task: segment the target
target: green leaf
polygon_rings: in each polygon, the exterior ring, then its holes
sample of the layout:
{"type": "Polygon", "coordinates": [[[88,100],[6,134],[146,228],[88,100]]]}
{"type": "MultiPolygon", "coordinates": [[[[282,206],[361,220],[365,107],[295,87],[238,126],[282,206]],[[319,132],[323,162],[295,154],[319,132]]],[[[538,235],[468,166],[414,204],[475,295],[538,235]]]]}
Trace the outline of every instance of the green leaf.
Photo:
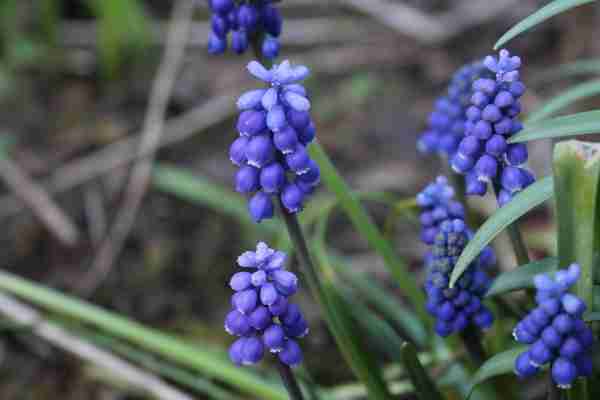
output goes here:
{"type": "Polygon", "coordinates": [[[334,194],[355,228],[382,257],[387,268],[404,294],[409,298],[412,304],[417,309],[422,321],[427,321],[427,314],[424,308],[425,300],[423,292],[416,282],[413,275],[395,252],[390,242],[386,240],[379,229],[362,206],[360,202],[352,192],[331,161],[322,147],[317,143],[313,143],[310,150],[311,156],[319,164],[323,181],[334,194]]]}
{"type": "Polygon", "coordinates": [[[491,216],[486,221],[480,228],[469,242],[463,251],[451,274],[450,286],[453,286],[470,264],[491,241],[502,231],[530,210],[552,197],[553,187],[552,177],[546,177],[537,181],[519,193],[507,204],[499,209],[491,216]]]}
{"type": "Polygon", "coordinates": [[[434,381],[430,377],[418,358],[415,346],[409,343],[404,343],[400,349],[402,358],[405,368],[414,387],[419,400],[445,400],[434,381]]]}
{"type": "MultiPolygon", "coordinates": [[[[319,235],[319,239],[315,240],[315,244],[312,248],[317,263],[320,289],[319,296],[324,316],[342,354],[357,376],[364,384],[369,394],[369,398],[384,399],[390,399],[391,397],[381,371],[370,352],[364,350],[367,346],[356,327],[352,317],[354,311],[339,292],[335,284],[337,278],[326,249],[323,235],[319,235]]],[[[325,217],[319,223],[320,231],[324,232],[327,218],[325,217]]]]}
{"type": "Polygon", "coordinates": [[[368,344],[370,348],[378,349],[381,353],[387,355],[392,361],[400,361],[400,355],[398,350],[404,342],[389,323],[380,317],[359,300],[357,296],[350,290],[343,291],[344,299],[352,310],[352,318],[355,324],[360,327],[359,332],[368,344]]]}
{"type": "Polygon", "coordinates": [[[518,35],[525,32],[548,19],[554,16],[578,6],[593,2],[594,0],[555,0],[548,4],[522,20],[501,36],[499,40],[495,43],[494,48],[496,50],[518,35]]]}
{"type": "Polygon", "coordinates": [[[516,358],[523,352],[527,350],[527,346],[519,346],[495,355],[486,361],[476,372],[471,381],[471,387],[469,395],[468,399],[477,385],[493,377],[513,372],[516,358]]]}
{"type": "Polygon", "coordinates": [[[522,130],[508,140],[509,143],[525,142],[540,139],[553,139],[586,134],[594,134],[600,132],[600,110],[590,111],[552,118],[526,125],[522,130]]]}
{"type": "Polygon", "coordinates": [[[427,342],[427,333],[425,327],[415,314],[388,292],[368,274],[354,271],[346,265],[344,265],[335,258],[335,262],[332,264],[338,274],[352,286],[367,302],[371,304],[387,319],[391,321],[406,334],[408,339],[423,347],[427,342]]]}
{"type": "Polygon", "coordinates": [[[555,146],[553,168],[554,175],[558,240],[558,255],[561,268],[577,262],[581,267],[581,275],[577,282],[575,290],[576,294],[590,306],[588,311],[593,312],[593,294],[594,272],[595,267],[594,256],[600,249],[597,248],[600,220],[600,144],[583,142],[573,140],[559,143],[555,146]]]}
{"type": "Polygon", "coordinates": [[[600,94],[600,80],[592,80],[594,81],[585,82],[569,89],[556,96],[529,115],[525,122],[526,125],[540,121],[572,104],[577,101],[600,94]]]}
{"type": "Polygon", "coordinates": [[[150,42],[150,28],[143,4],[140,0],[88,0],[94,13],[98,19],[98,42],[101,59],[105,74],[110,78],[116,77],[120,69],[124,64],[127,55],[134,55],[147,47],[150,42]]]}
{"type": "Polygon", "coordinates": [[[535,74],[532,81],[536,84],[554,81],[561,78],[567,78],[582,75],[586,75],[600,73],[600,59],[584,59],[573,62],[551,67],[535,74]]]}
{"type": "Polygon", "coordinates": [[[558,259],[555,257],[550,257],[537,261],[535,261],[512,270],[503,272],[496,277],[486,295],[486,297],[490,297],[517,290],[531,288],[533,287],[533,277],[538,274],[551,272],[556,270],[558,265],[558,259]]]}
{"type": "Polygon", "coordinates": [[[219,211],[234,218],[247,225],[251,225],[270,233],[276,233],[283,230],[282,224],[277,220],[264,221],[259,224],[255,224],[251,219],[247,210],[246,199],[242,196],[234,192],[230,189],[214,183],[202,176],[193,174],[183,169],[164,164],[160,164],[154,168],[152,176],[152,185],[154,189],[174,195],[188,201],[206,206],[219,211]]]}
{"type": "Polygon", "coordinates": [[[600,312],[593,312],[589,313],[585,313],[584,316],[584,320],[589,322],[594,321],[600,321],[600,312]]]}
{"type": "Polygon", "coordinates": [[[108,336],[77,327],[74,332],[78,335],[85,338],[103,347],[109,348],[113,352],[122,356],[146,369],[169,379],[181,386],[192,390],[198,393],[204,394],[215,400],[240,400],[240,397],[235,395],[224,389],[207,379],[176,366],[156,357],[149,353],[139,350],[134,347],[108,336]]]}
{"type": "Polygon", "coordinates": [[[287,400],[287,395],[283,387],[270,384],[249,370],[237,366],[208,350],[205,346],[193,345],[175,337],[150,328],[109,311],[26,280],[4,271],[0,271],[0,289],[53,312],[68,316],[82,323],[92,324],[113,337],[128,341],[150,352],[189,368],[207,377],[217,379],[234,387],[243,392],[258,398],[277,400],[287,400]]]}

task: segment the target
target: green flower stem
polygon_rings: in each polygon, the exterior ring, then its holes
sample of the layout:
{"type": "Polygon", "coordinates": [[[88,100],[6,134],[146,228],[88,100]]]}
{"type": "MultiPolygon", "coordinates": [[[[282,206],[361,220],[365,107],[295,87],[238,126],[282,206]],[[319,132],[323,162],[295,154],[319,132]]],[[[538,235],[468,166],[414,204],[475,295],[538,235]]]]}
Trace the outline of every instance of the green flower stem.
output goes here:
{"type": "MultiPolygon", "coordinates": [[[[512,246],[517,260],[518,265],[524,265],[530,262],[529,254],[519,228],[517,221],[510,225],[507,229],[512,246]]],[[[494,189],[497,198],[501,189],[498,184],[494,184],[494,189]]]]}
{"type": "Polygon", "coordinates": [[[283,383],[290,396],[290,400],[303,400],[303,396],[299,385],[290,367],[282,362],[278,360],[277,364],[277,368],[280,375],[283,383]]]}

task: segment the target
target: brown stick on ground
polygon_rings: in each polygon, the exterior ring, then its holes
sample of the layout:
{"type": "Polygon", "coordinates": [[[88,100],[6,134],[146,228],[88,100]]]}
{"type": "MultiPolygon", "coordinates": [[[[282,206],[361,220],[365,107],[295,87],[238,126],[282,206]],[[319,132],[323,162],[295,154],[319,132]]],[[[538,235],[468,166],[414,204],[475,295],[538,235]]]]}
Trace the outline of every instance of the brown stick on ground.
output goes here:
{"type": "Polygon", "coordinates": [[[72,246],[76,244],[79,234],[75,224],[71,220],[53,201],[44,189],[31,180],[27,174],[6,156],[0,157],[0,176],[22,202],[29,207],[32,211],[45,225],[52,234],[66,246],[72,246]]]}
{"type": "Polygon", "coordinates": [[[164,124],[166,109],[184,53],[189,34],[194,1],[180,0],[175,3],[170,21],[169,29],[165,51],[157,72],[152,88],[143,127],[143,132],[137,152],[139,157],[133,168],[125,190],[124,200],[115,215],[113,224],[95,257],[91,268],[82,281],[80,287],[84,293],[91,293],[103,280],[108,274],[116,258],[119,254],[132,227],[142,200],[148,186],[156,150],[161,140],[164,124]]]}

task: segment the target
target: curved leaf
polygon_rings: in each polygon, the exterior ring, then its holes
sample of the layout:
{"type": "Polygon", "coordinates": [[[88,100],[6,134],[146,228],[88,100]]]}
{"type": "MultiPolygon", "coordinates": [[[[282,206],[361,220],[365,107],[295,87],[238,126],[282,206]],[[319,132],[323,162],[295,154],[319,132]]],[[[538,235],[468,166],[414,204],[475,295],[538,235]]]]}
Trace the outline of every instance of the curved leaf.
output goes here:
{"type": "Polygon", "coordinates": [[[413,278],[413,274],[408,269],[406,265],[396,253],[391,243],[386,240],[379,229],[333,164],[324,149],[317,143],[313,143],[310,148],[310,153],[313,159],[318,163],[321,170],[321,177],[323,182],[335,195],[339,202],[340,206],[345,212],[355,228],[368,242],[381,257],[390,273],[395,279],[399,287],[410,300],[424,321],[428,319],[424,306],[425,302],[425,297],[421,289],[413,278]]]}
{"type": "Polygon", "coordinates": [[[535,74],[532,80],[534,84],[542,83],[556,80],[556,79],[572,77],[576,76],[600,73],[600,59],[583,59],[568,63],[567,63],[545,69],[535,74]]]}
{"type": "Polygon", "coordinates": [[[528,346],[519,346],[495,355],[489,359],[480,367],[472,378],[470,392],[468,398],[470,397],[475,387],[486,380],[496,376],[511,373],[514,369],[514,363],[519,354],[526,350],[528,346]]]}
{"type": "Polygon", "coordinates": [[[600,79],[582,83],[582,84],[575,86],[554,97],[549,101],[537,109],[534,113],[530,113],[524,124],[528,124],[540,121],[579,100],[594,96],[600,94],[600,79]]]}
{"type": "Polygon", "coordinates": [[[551,272],[557,269],[558,263],[558,259],[555,257],[549,257],[538,261],[535,261],[512,270],[504,272],[497,276],[494,280],[490,288],[486,294],[486,297],[489,297],[517,290],[529,288],[533,288],[533,277],[538,274],[542,273],[551,272]]]}
{"type": "Polygon", "coordinates": [[[507,204],[499,209],[491,216],[487,219],[464,249],[451,275],[450,286],[452,287],[473,260],[478,256],[485,246],[491,242],[498,234],[531,209],[542,203],[551,197],[553,193],[553,182],[552,177],[546,177],[539,180],[518,194],[507,204]]]}
{"type": "Polygon", "coordinates": [[[400,349],[402,360],[419,400],[445,400],[435,383],[427,373],[427,372],[419,360],[414,345],[405,342],[400,349]]]}
{"type": "Polygon", "coordinates": [[[151,352],[177,364],[185,366],[206,377],[215,379],[228,384],[243,392],[255,397],[274,400],[287,400],[287,395],[281,386],[271,384],[252,371],[238,367],[214,352],[208,349],[206,345],[194,345],[176,337],[148,327],[115,313],[35,283],[29,281],[7,272],[0,270],[0,290],[13,294],[45,309],[71,317],[80,322],[91,324],[115,338],[125,340],[147,351],[151,352]]]}
{"type": "Polygon", "coordinates": [[[522,20],[502,35],[494,45],[494,49],[496,50],[518,35],[525,32],[548,19],[572,8],[596,1],[594,0],[555,0],[548,4],[522,20]]]}
{"type": "Polygon", "coordinates": [[[600,110],[593,110],[549,119],[526,125],[522,130],[508,140],[509,143],[525,142],[540,139],[546,139],[551,138],[553,139],[578,135],[591,134],[600,133],[600,110]]]}

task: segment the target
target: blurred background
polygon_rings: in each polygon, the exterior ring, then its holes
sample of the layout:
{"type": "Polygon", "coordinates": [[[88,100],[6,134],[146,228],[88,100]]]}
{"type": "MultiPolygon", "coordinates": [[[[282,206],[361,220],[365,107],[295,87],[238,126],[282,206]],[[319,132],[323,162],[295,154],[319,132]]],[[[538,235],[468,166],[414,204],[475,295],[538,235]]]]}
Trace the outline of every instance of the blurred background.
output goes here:
{"type": "MultiPolygon", "coordinates": [[[[190,35],[183,38],[186,46],[168,93],[161,93],[167,102],[163,129],[159,129],[154,167],[133,222],[123,233],[123,247],[111,242],[119,209],[125,200],[132,169],[137,160],[158,67],[162,60],[173,2],[163,0],[0,0],[0,261],[3,269],[86,300],[162,330],[223,349],[231,340],[223,329],[223,318],[229,307],[230,289],[226,286],[237,256],[261,238],[274,245],[283,241],[274,224],[252,225],[238,209],[244,200],[230,190],[234,171],[226,152],[235,135],[234,96],[256,85],[244,69],[252,54],[209,56],[206,51],[209,14],[205,0],[194,1],[190,35]]],[[[414,145],[436,97],[443,92],[453,72],[465,63],[489,54],[496,39],[509,27],[547,2],[531,0],[283,0],[279,5],[284,16],[281,54],[295,63],[304,63],[314,72],[307,81],[318,137],[343,175],[356,190],[393,193],[397,198],[411,197],[444,167],[438,160],[418,155],[414,145]]],[[[3,305],[0,323],[0,399],[149,399],[105,370],[98,369],[11,322],[10,313],[16,310],[3,305]]],[[[583,7],[553,19],[511,44],[510,51],[522,56],[524,81],[528,86],[523,108],[528,112],[573,82],[537,79],[547,66],[600,55],[600,17],[597,7],[583,7]]],[[[312,333],[303,342],[307,368],[318,383],[329,386],[352,380],[350,370],[342,367],[332,339],[305,291],[298,296],[308,314],[312,333]]],[[[371,251],[340,212],[331,219],[329,245],[347,257],[356,271],[366,271],[387,286],[387,275],[378,256],[371,251]]],[[[368,209],[395,242],[397,252],[418,270],[423,249],[418,240],[418,226],[413,218],[398,220],[388,207],[371,204],[368,209]]],[[[545,233],[550,226],[547,210],[539,210],[523,227],[539,253],[553,252],[545,233]]],[[[540,175],[547,174],[550,144],[538,142],[530,148],[532,168],[540,175]]],[[[483,216],[496,207],[491,199],[473,203],[483,216]]],[[[576,106],[584,111],[600,101],[591,99],[576,106]]],[[[322,188],[314,206],[331,197],[322,188]]]]}

